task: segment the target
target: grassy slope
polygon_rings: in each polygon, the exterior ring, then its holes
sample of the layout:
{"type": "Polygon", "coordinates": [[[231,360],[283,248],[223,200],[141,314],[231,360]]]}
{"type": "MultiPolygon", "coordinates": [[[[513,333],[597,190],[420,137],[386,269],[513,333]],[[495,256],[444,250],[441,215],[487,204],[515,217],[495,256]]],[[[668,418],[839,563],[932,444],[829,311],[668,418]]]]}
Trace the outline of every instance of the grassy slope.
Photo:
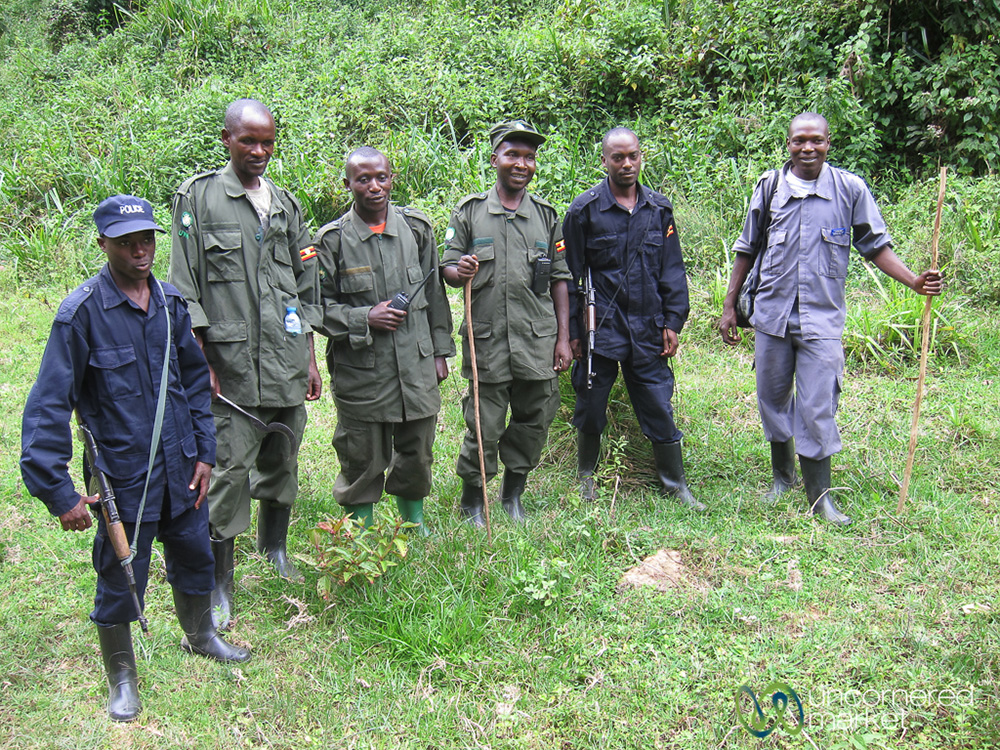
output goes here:
{"type": "MultiPolygon", "coordinates": [[[[988,357],[962,368],[932,369],[910,506],[902,517],[895,515],[896,480],[903,463],[913,386],[909,369],[899,378],[851,373],[840,411],[846,446],[835,462],[835,478],[857,523],[839,532],[800,514],[802,497],[775,509],[756,502],[766,483],[767,452],[756,421],[748,351],[726,352],[695,323],[678,365],[678,414],[686,433],[690,481],[710,512],[692,516],[649,487],[648,453],[624,410],[615,421],[616,431],[632,440],[604,463],[628,468],[605,479],[605,497],[589,508],[574,495],[568,401],[556,421],[546,459],[529,484],[533,523],[524,530],[510,528],[496,506],[494,545],[457,522],[453,460],[461,432],[459,381],[447,382],[430,518],[437,536],[413,544],[407,563],[374,586],[342,591],[328,606],[306,586],[282,586],[254,552],[250,534],[239,537],[236,641],[253,646],[256,658],[242,667],[226,667],[182,654],[161,562],[151,577],[149,639],[137,639],[144,714],[133,727],[113,727],[102,714],[105,691],[94,633],[87,619],[93,588],[88,535],[66,534],[23,489],[16,468],[20,415],[56,300],[13,293],[2,302],[0,358],[5,373],[0,421],[0,621],[4,639],[0,746],[15,747],[570,747],[756,747],[760,743],[735,726],[731,701],[738,686],[784,679],[802,696],[813,747],[875,747],[983,747],[1000,742],[996,711],[999,634],[994,607],[998,546],[995,367],[988,357]],[[622,571],[663,548],[680,551],[687,575],[665,593],[618,588],[622,571]],[[530,597],[550,581],[550,607],[530,597]],[[861,701],[842,691],[869,691],[861,701]]],[[[303,552],[306,529],[337,511],[328,495],[336,464],[329,442],[335,418],[326,399],[311,408],[291,547],[303,552]]],[[[995,314],[980,329],[996,352],[995,314]]],[[[771,746],[802,745],[779,730],[771,746]]]]}

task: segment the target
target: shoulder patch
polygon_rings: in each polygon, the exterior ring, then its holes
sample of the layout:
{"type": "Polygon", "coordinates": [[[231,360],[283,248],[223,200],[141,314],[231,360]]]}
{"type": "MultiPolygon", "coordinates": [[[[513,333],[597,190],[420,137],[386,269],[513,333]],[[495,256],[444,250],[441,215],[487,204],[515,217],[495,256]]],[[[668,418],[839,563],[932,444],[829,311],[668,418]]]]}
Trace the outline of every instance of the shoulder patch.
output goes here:
{"type": "Polygon", "coordinates": [[[68,323],[74,318],[80,306],[89,298],[96,288],[98,284],[98,277],[95,276],[85,282],[68,295],[59,306],[57,313],[55,317],[55,321],[61,323],[68,323]]]}
{"type": "Polygon", "coordinates": [[[556,242],[555,247],[555,251],[557,255],[565,252],[565,242],[562,238],[556,242]]]}
{"type": "Polygon", "coordinates": [[[311,245],[300,249],[300,259],[304,262],[314,259],[317,255],[317,251],[315,245],[311,245]]]}

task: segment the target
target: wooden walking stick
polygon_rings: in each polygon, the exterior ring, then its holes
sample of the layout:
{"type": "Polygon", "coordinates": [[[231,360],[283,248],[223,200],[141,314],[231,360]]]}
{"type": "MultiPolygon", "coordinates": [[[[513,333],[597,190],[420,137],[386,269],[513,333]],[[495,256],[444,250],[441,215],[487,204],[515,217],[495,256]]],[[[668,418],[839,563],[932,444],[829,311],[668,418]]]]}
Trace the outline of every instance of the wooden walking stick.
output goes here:
{"type": "Polygon", "coordinates": [[[481,480],[481,485],[488,545],[492,543],[484,452],[482,442],[482,434],[480,414],[479,383],[472,317],[472,293],[471,288],[472,278],[466,282],[464,290],[465,312],[472,373],[474,416],[481,480]]]}
{"type": "MultiPolygon", "coordinates": [[[[921,355],[916,396],[913,411],[907,461],[897,507],[897,514],[902,513],[907,497],[914,462],[917,439],[917,431],[928,358],[932,297],[927,295],[922,320],[921,355]]],[[[938,199],[932,239],[932,255],[931,270],[937,270],[938,262],[938,253],[941,219],[946,186],[946,167],[941,167],[940,174],[938,199]]]]}

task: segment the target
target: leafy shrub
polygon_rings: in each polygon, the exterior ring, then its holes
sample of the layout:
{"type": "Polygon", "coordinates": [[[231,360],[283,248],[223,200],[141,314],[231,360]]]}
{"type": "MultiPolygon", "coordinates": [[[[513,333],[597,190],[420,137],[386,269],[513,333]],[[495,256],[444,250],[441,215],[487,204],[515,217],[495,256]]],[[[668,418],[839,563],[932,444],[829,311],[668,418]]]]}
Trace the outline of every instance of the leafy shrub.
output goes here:
{"type": "Polygon", "coordinates": [[[368,529],[352,517],[345,517],[320,523],[310,532],[309,537],[313,550],[311,554],[299,554],[298,558],[320,573],[316,588],[321,598],[328,599],[335,584],[345,586],[359,579],[372,583],[406,558],[407,550],[406,529],[415,528],[415,524],[399,521],[394,524],[376,522],[368,529]]]}

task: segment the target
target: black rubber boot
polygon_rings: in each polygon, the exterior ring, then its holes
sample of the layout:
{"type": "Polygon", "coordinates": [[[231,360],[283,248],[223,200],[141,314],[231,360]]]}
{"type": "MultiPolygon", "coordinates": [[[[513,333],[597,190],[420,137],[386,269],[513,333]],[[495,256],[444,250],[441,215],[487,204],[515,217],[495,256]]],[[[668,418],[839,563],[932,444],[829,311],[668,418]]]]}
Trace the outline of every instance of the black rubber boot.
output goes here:
{"type": "Polygon", "coordinates": [[[765,494],[762,499],[765,503],[775,503],[780,496],[794,488],[799,483],[795,467],[795,457],[794,438],[783,442],[770,442],[773,482],[772,486],[765,494]]]}
{"type": "Polygon", "coordinates": [[[525,523],[527,519],[527,514],[522,504],[521,498],[525,487],[527,474],[517,474],[505,469],[505,471],[501,487],[501,502],[504,509],[513,521],[517,523],[525,523]]]}
{"type": "Polygon", "coordinates": [[[232,606],[234,587],[234,538],[221,540],[211,539],[211,546],[215,561],[215,587],[211,595],[212,612],[213,622],[218,630],[227,630],[231,623],[232,606]]]}
{"type": "Polygon", "coordinates": [[[257,548],[272,564],[281,578],[295,582],[303,582],[304,578],[288,559],[286,548],[287,533],[290,520],[291,508],[266,501],[261,501],[259,507],[257,534],[257,548]]]}
{"type": "Polygon", "coordinates": [[[812,460],[800,455],[799,459],[809,505],[809,514],[820,515],[827,521],[837,526],[848,526],[853,520],[838,510],[834,503],[831,488],[831,456],[820,460],[812,460]]]}
{"type": "Polygon", "coordinates": [[[483,492],[482,487],[463,481],[463,488],[459,507],[460,516],[473,526],[480,527],[485,527],[483,492]]]}
{"type": "Polygon", "coordinates": [[[655,466],[659,480],[666,494],[675,497],[688,507],[696,511],[704,511],[707,507],[696,500],[691,493],[686,483],[685,479],[680,441],[672,443],[652,443],[655,466]]]}
{"type": "Polygon", "coordinates": [[[186,651],[211,658],[223,662],[244,662],[250,658],[250,651],[230,644],[221,637],[213,623],[210,594],[196,595],[187,594],[174,587],[173,596],[177,617],[185,634],[181,641],[182,648],[186,651]]]}
{"type": "Polygon", "coordinates": [[[581,500],[590,501],[596,500],[597,494],[595,479],[594,475],[598,461],[602,435],[578,431],[577,439],[578,447],[578,478],[581,500]]]}
{"type": "Polygon", "coordinates": [[[98,626],[99,641],[109,687],[108,714],[113,721],[122,722],[133,721],[141,711],[137,682],[137,673],[129,623],[125,623],[107,627],[98,626]]]}

